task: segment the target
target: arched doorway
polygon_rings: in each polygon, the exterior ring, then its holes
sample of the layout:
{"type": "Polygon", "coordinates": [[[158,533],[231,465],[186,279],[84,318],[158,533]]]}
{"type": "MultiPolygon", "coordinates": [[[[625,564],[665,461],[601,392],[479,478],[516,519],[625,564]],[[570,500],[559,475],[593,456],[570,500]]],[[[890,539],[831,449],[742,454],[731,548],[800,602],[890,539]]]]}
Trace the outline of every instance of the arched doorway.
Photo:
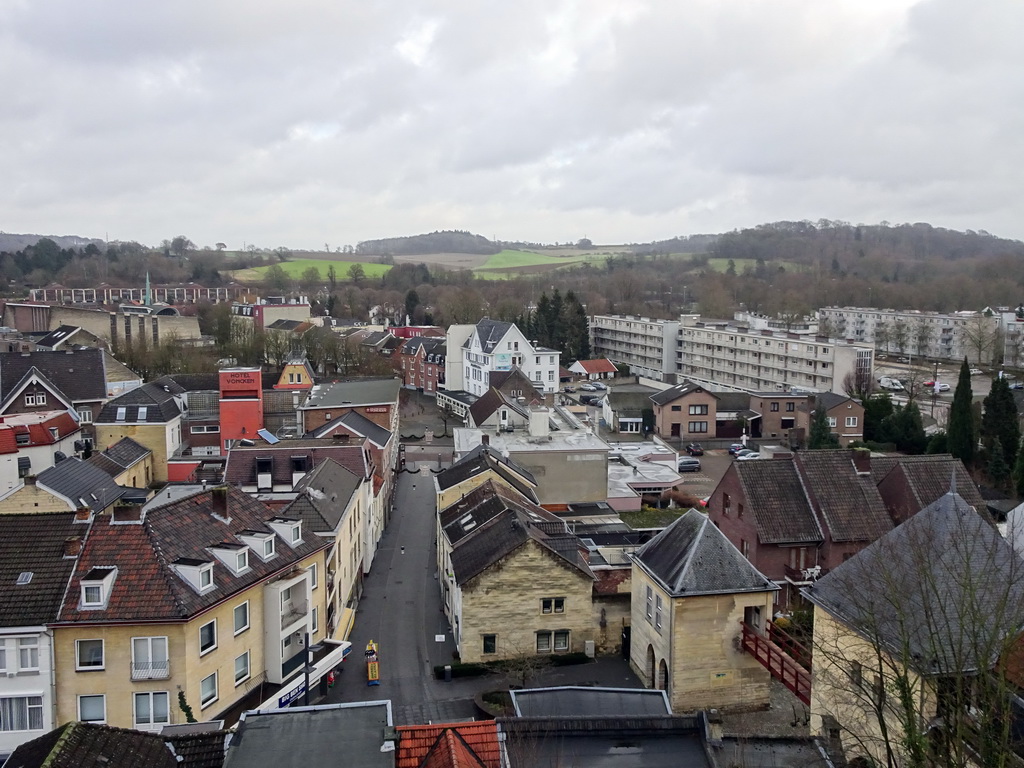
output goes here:
{"type": "Polygon", "coordinates": [[[658,677],[658,683],[657,687],[658,689],[667,691],[669,687],[669,674],[667,665],[665,660],[663,658],[659,664],[658,677]]]}
{"type": "Polygon", "coordinates": [[[649,644],[647,651],[646,678],[648,685],[653,688],[656,684],[655,673],[655,656],[653,646],[649,644]]]}

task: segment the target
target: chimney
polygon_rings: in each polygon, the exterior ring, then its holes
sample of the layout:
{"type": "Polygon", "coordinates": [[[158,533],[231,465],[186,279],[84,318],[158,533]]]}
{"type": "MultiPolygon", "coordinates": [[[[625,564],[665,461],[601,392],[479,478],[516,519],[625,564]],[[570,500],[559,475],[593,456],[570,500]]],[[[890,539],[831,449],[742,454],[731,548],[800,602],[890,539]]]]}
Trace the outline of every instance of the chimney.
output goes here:
{"type": "Polygon", "coordinates": [[[871,469],[870,450],[865,448],[852,449],[852,459],[854,466],[857,475],[870,475],[871,469]]]}
{"type": "Polygon", "coordinates": [[[24,478],[24,484],[27,486],[32,486],[36,485],[36,475],[29,475],[24,478]]]}
{"type": "Polygon", "coordinates": [[[126,523],[142,524],[142,504],[119,504],[112,509],[111,524],[126,523]]]}
{"type": "Polygon", "coordinates": [[[89,522],[92,518],[92,511],[87,507],[79,507],[75,513],[75,522],[89,522]]]}
{"type": "Polygon", "coordinates": [[[226,519],[228,516],[227,512],[228,500],[228,486],[220,486],[212,489],[211,496],[211,504],[213,514],[226,519]]]}
{"type": "Polygon", "coordinates": [[[73,536],[65,539],[63,550],[63,557],[68,558],[72,558],[76,557],[80,554],[82,546],[82,539],[78,536],[73,536]]]}
{"type": "Polygon", "coordinates": [[[483,435],[482,433],[482,444],[485,446],[489,446],[489,440],[490,436],[488,434],[484,433],[483,435]]]}

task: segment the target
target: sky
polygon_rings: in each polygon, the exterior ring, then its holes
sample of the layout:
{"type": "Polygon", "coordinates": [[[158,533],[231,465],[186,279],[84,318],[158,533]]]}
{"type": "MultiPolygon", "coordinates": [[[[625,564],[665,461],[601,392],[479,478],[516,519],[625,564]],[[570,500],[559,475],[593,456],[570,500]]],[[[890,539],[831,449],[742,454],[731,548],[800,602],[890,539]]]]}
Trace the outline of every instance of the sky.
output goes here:
{"type": "Polygon", "coordinates": [[[81,235],[150,244],[184,234],[197,244],[330,249],[371,239],[458,228],[501,240],[616,244],[732,230],[775,220],[833,219],[855,223],[918,222],[1024,239],[1024,59],[1020,45],[1024,3],[1002,0],[524,0],[497,3],[490,0],[300,0],[278,1],[0,0],[0,229],[7,232],[81,235]]]}

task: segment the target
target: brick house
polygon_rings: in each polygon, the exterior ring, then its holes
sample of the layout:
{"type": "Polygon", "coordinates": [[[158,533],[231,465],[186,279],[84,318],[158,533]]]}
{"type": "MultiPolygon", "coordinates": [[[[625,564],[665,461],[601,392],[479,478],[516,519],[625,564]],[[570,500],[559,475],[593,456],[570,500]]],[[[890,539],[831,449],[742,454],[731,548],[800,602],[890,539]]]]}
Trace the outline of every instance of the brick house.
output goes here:
{"type": "Polygon", "coordinates": [[[660,437],[684,442],[700,440],[715,436],[718,395],[702,386],[691,381],[687,381],[653,395],[650,399],[653,404],[655,432],[660,437]]]}
{"type": "Polygon", "coordinates": [[[815,395],[797,394],[790,392],[762,392],[750,394],[750,409],[760,414],[760,418],[752,422],[751,436],[772,440],[782,441],[790,445],[804,445],[809,425],[808,414],[813,405],[815,395]]]}
{"type": "Polygon", "coordinates": [[[814,401],[810,408],[805,407],[802,411],[806,416],[807,422],[805,426],[809,435],[810,423],[817,408],[824,408],[831,433],[838,439],[840,447],[847,448],[853,442],[863,440],[864,418],[864,407],[860,402],[849,397],[834,393],[821,393],[813,397],[814,401]]]}
{"type": "Polygon", "coordinates": [[[435,394],[438,388],[445,384],[446,339],[442,337],[418,336],[405,341],[393,357],[404,387],[421,391],[426,394],[435,394]]]}

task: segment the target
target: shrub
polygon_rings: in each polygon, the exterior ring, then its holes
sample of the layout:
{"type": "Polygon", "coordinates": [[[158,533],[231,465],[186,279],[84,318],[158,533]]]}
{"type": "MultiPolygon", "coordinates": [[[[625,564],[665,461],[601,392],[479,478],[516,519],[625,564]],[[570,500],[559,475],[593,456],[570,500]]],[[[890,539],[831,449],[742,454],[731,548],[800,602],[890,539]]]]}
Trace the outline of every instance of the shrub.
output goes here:
{"type": "MultiPolygon", "coordinates": [[[[451,668],[452,678],[471,677],[487,674],[491,671],[487,666],[480,664],[472,664],[452,663],[451,668]]],[[[445,665],[436,665],[434,668],[434,674],[436,679],[443,680],[445,676],[445,665]]]]}

